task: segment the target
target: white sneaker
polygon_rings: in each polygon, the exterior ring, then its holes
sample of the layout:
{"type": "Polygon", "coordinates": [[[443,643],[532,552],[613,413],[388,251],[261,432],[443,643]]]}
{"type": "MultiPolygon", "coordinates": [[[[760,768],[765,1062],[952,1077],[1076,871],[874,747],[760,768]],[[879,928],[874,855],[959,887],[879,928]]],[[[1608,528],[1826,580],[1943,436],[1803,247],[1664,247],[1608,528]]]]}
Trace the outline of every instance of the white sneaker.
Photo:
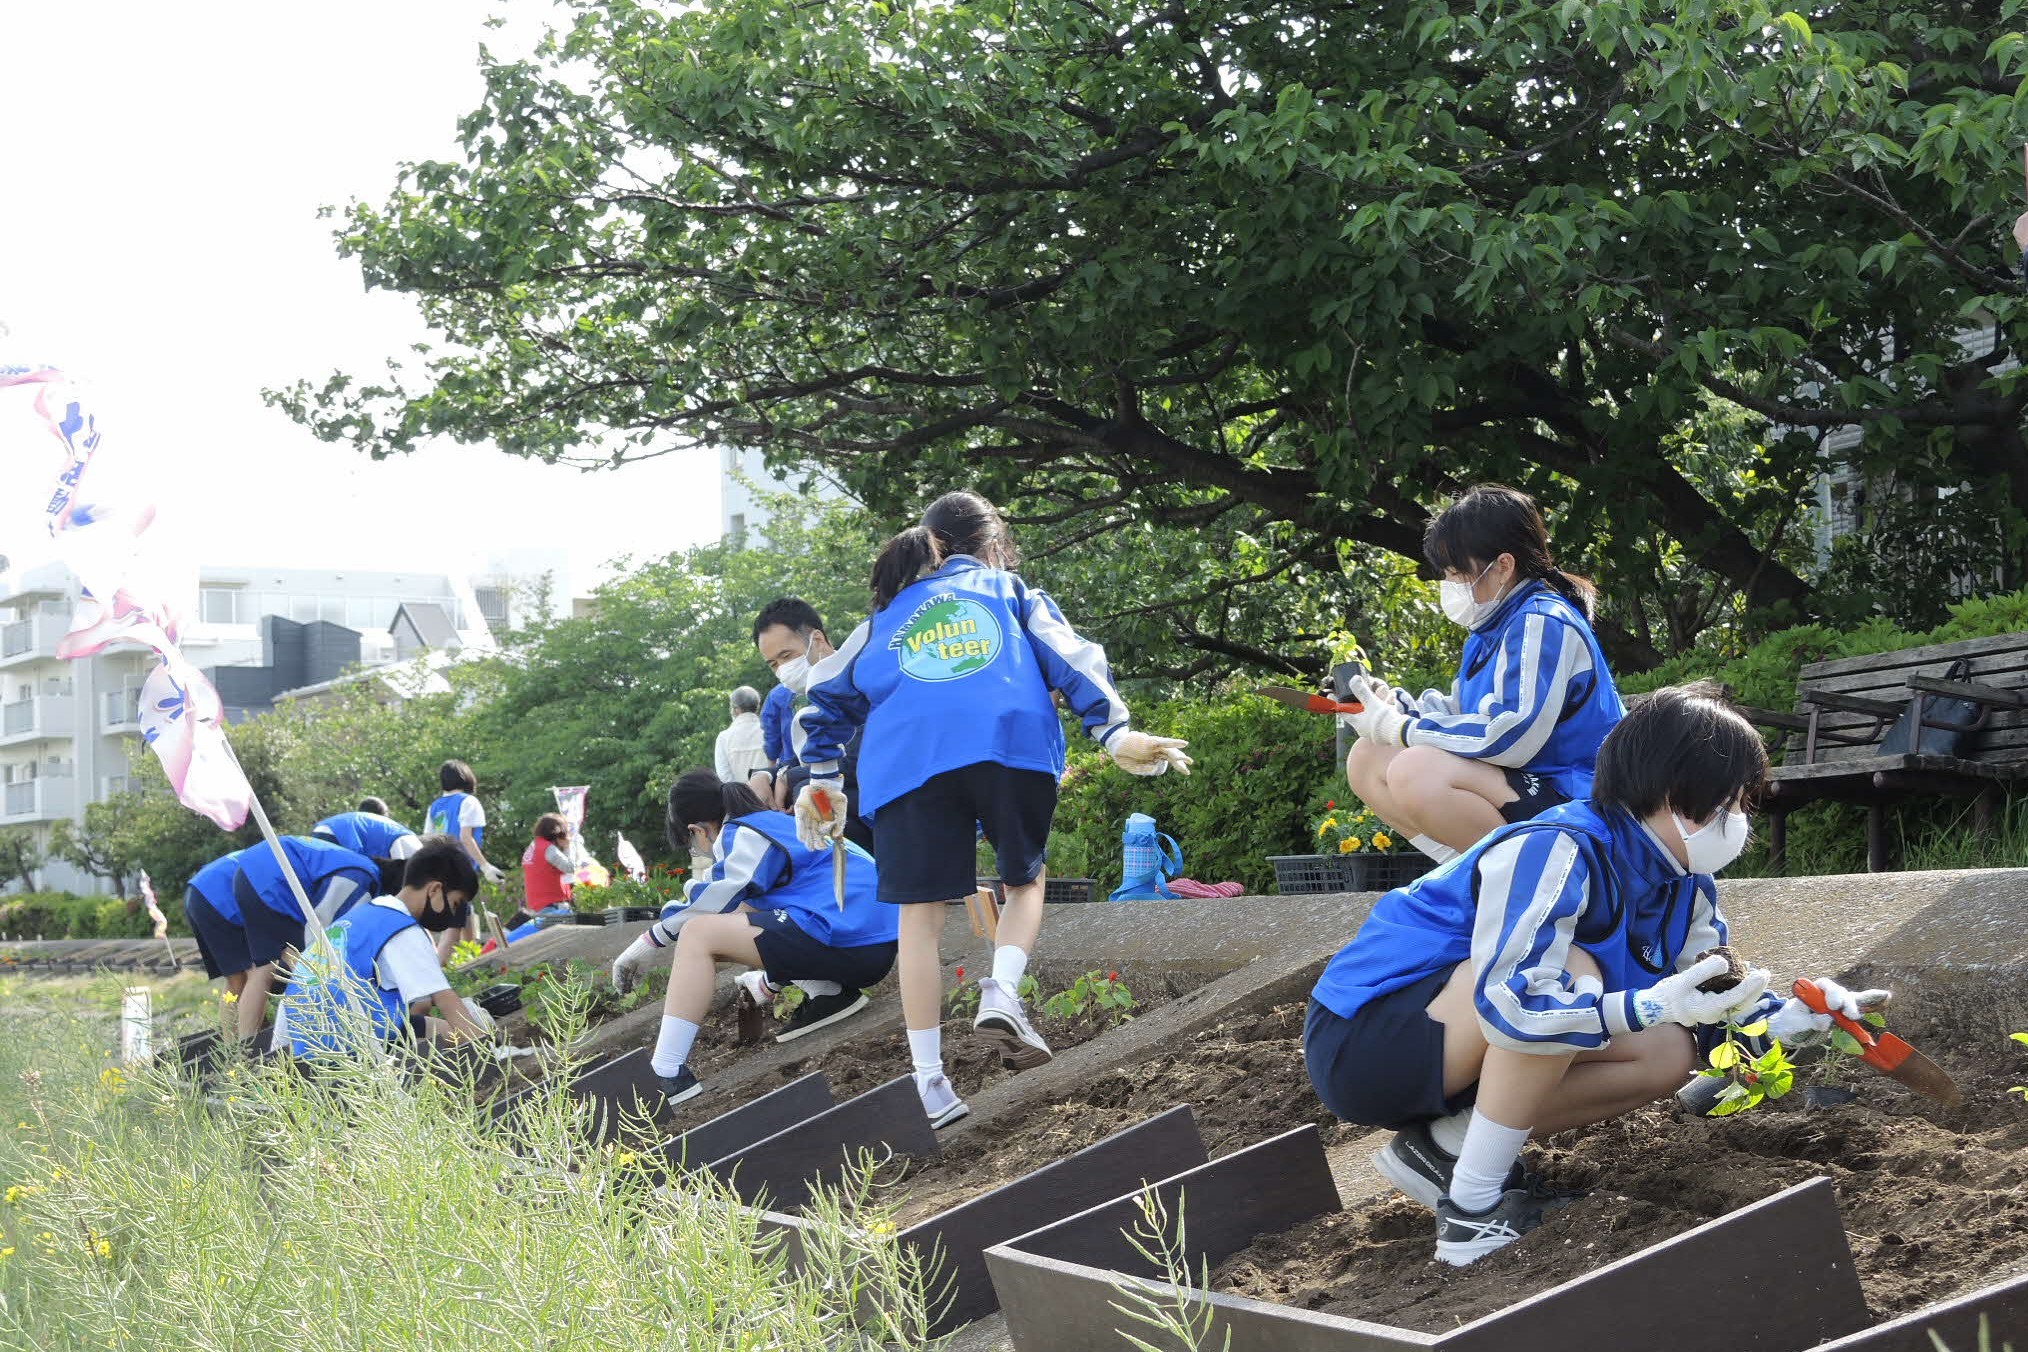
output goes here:
{"type": "Polygon", "coordinates": [[[941,1128],[968,1115],[969,1107],[957,1094],[947,1077],[941,1073],[932,1077],[926,1084],[918,1077],[916,1086],[926,1114],[933,1129],[941,1128]]]}
{"type": "Polygon", "coordinates": [[[1010,1069],[1022,1070],[1042,1065],[1053,1058],[1048,1045],[1032,1025],[1016,992],[993,978],[988,977],[980,979],[981,994],[979,1012],[974,1021],[975,1030],[992,1034],[1002,1043],[1002,1064],[1010,1069]]]}

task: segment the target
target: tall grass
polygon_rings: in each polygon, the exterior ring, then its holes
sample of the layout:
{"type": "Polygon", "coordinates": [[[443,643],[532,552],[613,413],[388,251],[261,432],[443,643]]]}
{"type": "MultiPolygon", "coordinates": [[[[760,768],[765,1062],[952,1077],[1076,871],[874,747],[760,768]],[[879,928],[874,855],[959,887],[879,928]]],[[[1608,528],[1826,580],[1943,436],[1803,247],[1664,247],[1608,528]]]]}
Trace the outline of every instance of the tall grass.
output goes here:
{"type": "Polygon", "coordinates": [[[824,1198],[799,1262],[721,1187],[690,1177],[658,1191],[644,1157],[588,1141],[583,1113],[562,1091],[544,1090],[505,1127],[474,1105],[470,1084],[446,1084],[400,1059],[345,1062],[318,1076],[240,1061],[223,1068],[208,1094],[170,1069],[115,1067],[116,1024],[105,1004],[60,1008],[19,978],[0,987],[0,1348],[380,1350],[669,1349],[804,1349],[928,1345],[920,1280],[900,1253],[851,1220],[850,1199],[824,1198]]]}

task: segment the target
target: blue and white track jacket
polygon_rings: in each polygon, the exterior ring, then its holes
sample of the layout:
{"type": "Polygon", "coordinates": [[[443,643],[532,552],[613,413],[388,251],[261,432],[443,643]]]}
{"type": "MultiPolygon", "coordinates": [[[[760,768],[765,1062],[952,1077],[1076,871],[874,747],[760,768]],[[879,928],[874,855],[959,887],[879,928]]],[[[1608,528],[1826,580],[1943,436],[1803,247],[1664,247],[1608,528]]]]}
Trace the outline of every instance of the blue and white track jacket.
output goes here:
{"type": "Polygon", "coordinates": [[[1597,640],[1579,608],[1538,580],[1520,586],[1491,617],[1468,635],[1460,671],[1450,692],[1427,691],[1417,700],[1397,691],[1400,707],[1412,719],[1403,730],[1404,745],[1426,745],[1498,766],[1540,773],[1568,799],[1590,795],[1599,746],[1626,713],[1597,640]]]}
{"type": "Polygon", "coordinates": [[[843,747],[857,724],[867,729],[858,764],[861,815],[871,819],[879,808],[942,773],[986,761],[1060,776],[1064,768],[1065,740],[1050,691],[1059,691],[1093,738],[1103,745],[1128,727],[1128,709],[1114,686],[1103,648],[1075,634],[1051,599],[1012,572],[989,568],[975,558],[959,555],[904,589],[813,671],[808,706],[796,716],[797,755],[818,778],[836,775],[843,747]]]}
{"type": "Polygon", "coordinates": [[[793,819],[783,812],[761,811],[729,820],[714,843],[712,873],[686,883],[684,900],[667,903],[649,935],[655,944],[667,944],[690,915],[728,912],[743,903],[755,909],[785,910],[798,928],[815,940],[832,947],[852,947],[896,941],[900,908],[876,900],[876,866],[870,853],[847,841],[846,904],[842,912],[836,902],[832,848],[811,850],[800,844],[793,819]]]}
{"type": "Polygon", "coordinates": [[[1688,874],[1646,826],[1625,812],[1578,801],[1554,807],[1531,821],[1502,827],[1438,870],[1381,898],[1354,938],[1331,959],[1312,993],[1317,1002],[1348,1019],[1373,1000],[1469,961],[1480,1026],[1492,1046],[1547,1055],[1594,1049],[1632,1028],[1631,995],[1694,963],[1697,954],[1726,942],[1728,933],[1710,874],[1688,874]],[[1565,964],[1573,945],[1598,963],[1604,982],[1571,979],[1565,964]]]}

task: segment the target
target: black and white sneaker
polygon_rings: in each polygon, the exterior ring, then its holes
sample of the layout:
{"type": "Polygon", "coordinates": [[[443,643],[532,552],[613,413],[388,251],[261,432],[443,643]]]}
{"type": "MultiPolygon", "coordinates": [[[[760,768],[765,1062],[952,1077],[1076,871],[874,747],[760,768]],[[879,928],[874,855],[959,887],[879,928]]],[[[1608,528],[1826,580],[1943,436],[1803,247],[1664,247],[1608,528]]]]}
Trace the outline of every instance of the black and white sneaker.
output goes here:
{"type": "Polygon", "coordinates": [[[788,1042],[856,1014],[871,1002],[862,990],[846,989],[831,995],[806,997],[797,1007],[785,1028],[775,1036],[777,1042],[788,1042]]]}
{"type": "Polygon", "coordinates": [[[1436,1207],[1437,1221],[1436,1258],[1453,1267],[1464,1267],[1506,1246],[1543,1222],[1543,1203],[1525,1189],[1506,1190],[1496,1204],[1484,1212],[1472,1213],[1461,1210],[1446,1197],[1440,1199],[1436,1207]]]}
{"type": "Polygon", "coordinates": [[[697,1096],[703,1091],[704,1085],[686,1065],[673,1076],[658,1076],[665,1107],[681,1103],[697,1096]]]}
{"type": "MultiPolygon", "coordinates": [[[[1417,1203],[1433,1211],[1449,1190],[1457,1159],[1437,1145],[1426,1123],[1417,1123],[1397,1133],[1390,1142],[1370,1157],[1377,1172],[1417,1203]]],[[[1553,1189],[1539,1175],[1527,1170],[1517,1160],[1504,1182],[1505,1190],[1521,1190],[1546,1209],[1567,1205],[1582,1196],[1582,1192],[1553,1189]]]]}

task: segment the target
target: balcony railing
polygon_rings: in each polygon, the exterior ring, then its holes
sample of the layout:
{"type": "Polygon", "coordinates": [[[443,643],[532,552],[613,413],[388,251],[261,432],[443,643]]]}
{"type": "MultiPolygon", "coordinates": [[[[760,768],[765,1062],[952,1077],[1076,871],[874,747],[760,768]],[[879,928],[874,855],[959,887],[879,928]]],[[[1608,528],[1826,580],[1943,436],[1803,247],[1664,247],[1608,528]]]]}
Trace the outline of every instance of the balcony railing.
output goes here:
{"type": "Polygon", "coordinates": [[[68,777],[45,776],[40,778],[6,784],[0,791],[0,824],[70,817],[75,801],[75,779],[68,777]]]}
{"type": "Polygon", "coordinates": [[[33,738],[62,738],[71,736],[75,726],[75,697],[68,695],[40,695],[0,706],[0,741],[33,738]]]}

